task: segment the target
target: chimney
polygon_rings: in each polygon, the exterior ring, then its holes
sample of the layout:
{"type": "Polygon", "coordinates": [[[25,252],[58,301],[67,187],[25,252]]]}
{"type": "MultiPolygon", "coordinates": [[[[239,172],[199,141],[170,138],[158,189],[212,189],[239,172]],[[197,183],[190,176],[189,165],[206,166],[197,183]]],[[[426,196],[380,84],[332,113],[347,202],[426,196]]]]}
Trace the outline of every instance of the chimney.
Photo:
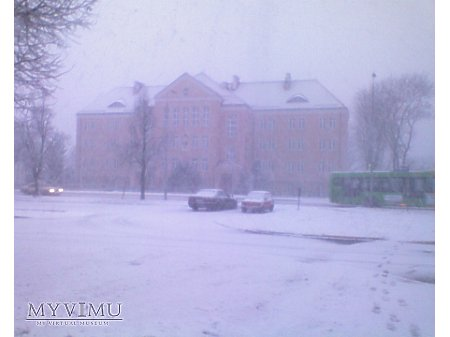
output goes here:
{"type": "Polygon", "coordinates": [[[135,95],[139,93],[144,86],[145,85],[141,82],[137,81],[135,81],[133,87],[133,94],[135,95]]]}
{"type": "Polygon", "coordinates": [[[290,73],[286,73],[285,78],[283,85],[284,90],[289,90],[291,88],[291,84],[292,80],[291,79],[291,75],[290,73]]]}
{"type": "Polygon", "coordinates": [[[233,78],[232,86],[232,90],[237,90],[237,88],[238,88],[240,84],[240,80],[238,76],[236,75],[234,75],[233,78]]]}

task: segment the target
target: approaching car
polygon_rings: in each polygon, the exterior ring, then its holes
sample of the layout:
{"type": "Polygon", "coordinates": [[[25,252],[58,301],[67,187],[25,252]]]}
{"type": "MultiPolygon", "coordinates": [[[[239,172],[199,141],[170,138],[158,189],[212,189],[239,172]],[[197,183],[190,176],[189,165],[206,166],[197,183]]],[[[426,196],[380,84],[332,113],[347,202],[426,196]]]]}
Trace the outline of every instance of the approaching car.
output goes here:
{"type": "Polygon", "coordinates": [[[189,207],[196,211],[201,208],[209,210],[237,209],[237,200],[231,197],[221,189],[203,189],[198,191],[195,195],[189,196],[188,201],[189,207]]]}
{"type": "Polygon", "coordinates": [[[274,207],[274,201],[270,192],[264,191],[251,191],[245,198],[241,203],[241,209],[244,213],[248,211],[252,212],[256,211],[260,212],[269,211],[273,211],[274,207]]]}
{"type": "MultiPolygon", "coordinates": [[[[39,194],[42,195],[50,195],[54,196],[59,195],[64,191],[62,187],[52,186],[49,185],[45,183],[39,183],[39,194]]],[[[36,187],[35,183],[29,183],[21,188],[22,193],[32,195],[34,195],[36,191],[36,187]]]]}

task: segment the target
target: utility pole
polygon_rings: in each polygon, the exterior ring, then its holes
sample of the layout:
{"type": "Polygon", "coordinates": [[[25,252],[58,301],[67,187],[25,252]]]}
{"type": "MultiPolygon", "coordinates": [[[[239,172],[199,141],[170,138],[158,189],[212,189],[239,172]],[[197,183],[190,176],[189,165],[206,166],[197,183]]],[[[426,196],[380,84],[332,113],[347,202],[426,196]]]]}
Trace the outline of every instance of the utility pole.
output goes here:
{"type": "MultiPolygon", "coordinates": [[[[372,208],[374,203],[373,192],[373,157],[369,166],[370,175],[369,188],[369,194],[370,192],[369,201],[370,205],[372,208]]],[[[372,119],[373,121],[375,117],[374,100],[375,81],[376,75],[374,72],[372,75],[372,84],[371,101],[372,119]]]]}

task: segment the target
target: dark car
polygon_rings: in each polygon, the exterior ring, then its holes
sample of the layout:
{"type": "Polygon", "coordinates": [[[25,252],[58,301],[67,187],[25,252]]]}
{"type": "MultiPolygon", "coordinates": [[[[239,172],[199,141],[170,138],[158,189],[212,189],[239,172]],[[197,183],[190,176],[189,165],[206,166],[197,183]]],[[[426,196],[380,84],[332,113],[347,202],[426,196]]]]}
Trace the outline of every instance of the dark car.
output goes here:
{"type": "MultiPolygon", "coordinates": [[[[44,183],[39,183],[39,194],[42,195],[49,195],[53,196],[60,195],[64,190],[63,188],[58,186],[54,186],[44,183]]],[[[32,195],[36,194],[36,185],[34,182],[23,186],[21,189],[21,193],[32,195]]]]}
{"type": "Polygon", "coordinates": [[[189,207],[196,211],[201,208],[209,210],[237,209],[237,200],[233,198],[226,193],[220,189],[203,189],[198,191],[195,195],[189,196],[188,201],[189,207]]]}
{"type": "Polygon", "coordinates": [[[269,211],[273,211],[274,207],[274,201],[272,196],[270,192],[266,191],[251,191],[245,198],[241,203],[241,209],[243,213],[248,211],[253,212],[257,211],[260,212],[269,211]]]}

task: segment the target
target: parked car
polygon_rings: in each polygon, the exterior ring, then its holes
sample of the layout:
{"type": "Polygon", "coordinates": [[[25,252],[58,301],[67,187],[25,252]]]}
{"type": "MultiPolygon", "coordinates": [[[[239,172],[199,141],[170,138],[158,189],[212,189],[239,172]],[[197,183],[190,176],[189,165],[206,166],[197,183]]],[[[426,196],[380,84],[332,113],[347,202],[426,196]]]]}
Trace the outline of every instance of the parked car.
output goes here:
{"type": "Polygon", "coordinates": [[[189,207],[196,211],[201,208],[209,210],[237,209],[237,200],[232,197],[220,189],[201,189],[194,195],[189,196],[188,201],[189,207]]]}
{"type": "MultiPolygon", "coordinates": [[[[53,186],[46,183],[39,183],[39,194],[42,195],[52,195],[54,196],[59,195],[65,190],[61,187],[57,186],[53,186]]],[[[24,187],[21,188],[21,192],[25,194],[34,195],[36,191],[36,186],[34,182],[22,186],[24,187]]]]}
{"type": "Polygon", "coordinates": [[[257,211],[260,212],[269,211],[273,211],[274,207],[274,201],[271,193],[267,191],[251,191],[244,199],[241,203],[241,209],[243,213],[248,211],[253,212],[257,211]]]}

